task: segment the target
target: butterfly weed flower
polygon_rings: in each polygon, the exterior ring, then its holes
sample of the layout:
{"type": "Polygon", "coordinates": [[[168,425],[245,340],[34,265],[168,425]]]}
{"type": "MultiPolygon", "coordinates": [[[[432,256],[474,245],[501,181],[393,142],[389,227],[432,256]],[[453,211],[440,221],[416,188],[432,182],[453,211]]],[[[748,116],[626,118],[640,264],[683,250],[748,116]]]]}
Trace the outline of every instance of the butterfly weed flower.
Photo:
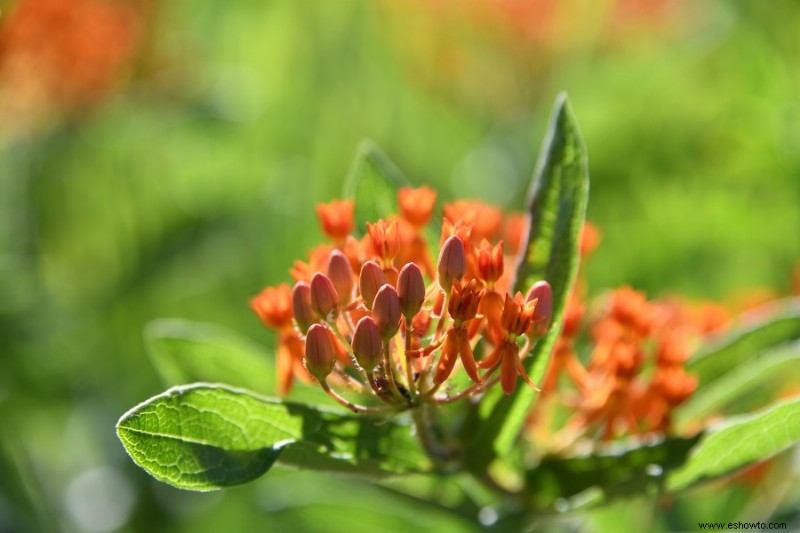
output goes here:
{"type": "Polygon", "coordinates": [[[517,258],[507,256],[503,243],[498,240],[505,222],[503,212],[475,201],[451,203],[445,207],[438,260],[434,262],[427,237],[435,206],[436,192],[422,187],[398,190],[399,215],[367,223],[361,238],[354,237],[353,201],[337,200],[317,206],[317,214],[328,242],[314,248],[306,259],[296,261],[290,272],[296,283],[291,291],[287,285],[265,289],[250,303],[266,327],[278,331],[279,393],[288,394],[293,378],[317,382],[335,401],[356,412],[394,411],[447,403],[480,394],[500,381],[503,392],[511,394],[520,375],[534,388],[521,363],[528,350],[547,329],[548,320],[540,312],[548,301],[542,290],[526,300],[520,293],[513,298],[506,292],[511,282],[504,264],[517,258]],[[473,384],[456,391],[453,376],[463,370],[473,384]],[[521,335],[527,338],[520,346],[516,341],[521,335]]]}

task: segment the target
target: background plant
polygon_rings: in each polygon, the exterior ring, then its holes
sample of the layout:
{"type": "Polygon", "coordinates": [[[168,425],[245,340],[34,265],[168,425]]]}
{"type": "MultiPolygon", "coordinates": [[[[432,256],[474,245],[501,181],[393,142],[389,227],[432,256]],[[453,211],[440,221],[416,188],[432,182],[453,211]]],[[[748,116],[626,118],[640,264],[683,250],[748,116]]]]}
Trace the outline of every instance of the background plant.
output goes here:
{"type": "MultiPolygon", "coordinates": [[[[463,24],[441,16],[442,40],[463,53],[460,63],[474,81],[431,86],[421,74],[442,72],[442,58],[420,37],[407,47],[406,19],[371,3],[343,1],[302,6],[287,2],[219,8],[203,2],[159,4],[145,23],[147,42],[124,73],[126,87],[88,113],[59,122],[24,140],[8,134],[14,123],[3,121],[2,189],[3,399],[2,523],[52,529],[48,523],[111,525],[115,516],[134,527],[201,530],[257,521],[279,527],[312,526],[321,515],[347,522],[351,513],[331,513],[331,506],[352,510],[353,498],[335,500],[343,487],[361,498],[360,523],[379,517],[398,528],[440,517],[437,508],[422,508],[356,480],[276,471],[249,487],[216,495],[187,497],[154,484],[128,461],[109,429],[123,410],[164,387],[146,361],[140,329],[156,315],[219,323],[259,342],[244,343],[259,361],[272,339],[242,306],[261,286],[284,280],[286,264],[318,241],[313,205],[338,195],[354,148],[364,135],[375,139],[415,181],[435,185],[444,199],[475,195],[519,210],[554,93],[568,89],[590,151],[593,188],[589,216],[604,232],[603,244],[585,270],[591,292],[627,283],[654,296],[667,291],[738,305],[756,287],[781,295],[789,292],[789,273],[800,251],[785,232],[798,227],[796,105],[796,6],[792,3],[708,2],[702,17],[694,17],[680,1],[657,33],[637,22],[616,23],[610,3],[570,3],[548,46],[518,46],[500,25],[463,24]],[[79,498],[95,486],[110,516],[79,498]],[[544,71],[516,68],[528,61],[549,65],[544,71]],[[399,28],[397,40],[385,32],[387,22],[399,28]],[[505,187],[488,186],[487,175],[503,182],[505,187]]],[[[789,486],[785,499],[768,497],[765,487],[786,487],[774,470],[758,488],[716,487],[681,498],[656,518],[674,529],[697,520],[749,515],[791,509],[796,497],[789,486]]],[[[650,505],[626,502],[622,515],[613,507],[569,517],[593,528],[651,519],[650,505]]],[[[750,402],[766,402],[773,387],[755,388],[747,395],[750,402]]],[[[422,29],[431,27],[427,12],[408,11],[422,29]]],[[[183,327],[183,322],[160,322],[147,331],[183,327]]],[[[14,2],[4,2],[4,22],[14,2]]]]}

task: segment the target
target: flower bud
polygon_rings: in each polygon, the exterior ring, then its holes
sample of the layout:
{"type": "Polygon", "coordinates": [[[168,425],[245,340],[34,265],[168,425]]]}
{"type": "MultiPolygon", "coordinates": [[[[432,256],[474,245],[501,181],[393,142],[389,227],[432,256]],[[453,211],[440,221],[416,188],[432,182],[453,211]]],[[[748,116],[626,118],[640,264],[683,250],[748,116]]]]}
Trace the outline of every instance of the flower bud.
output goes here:
{"type": "Polygon", "coordinates": [[[552,318],[553,306],[553,297],[551,285],[546,281],[542,280],[535,283],[530,289],[525,300],[529,302],[535,299],[536,303],[534,311],[536,318],[542,319],[534,324],[534,332],[538,335],[542,335],[546,332],[552,318]]]}
{"type": "Polygon", "coordinates": [[[339,250],[332,251],[328,261],[327,270],[328,275],[343,305],[347,305],[352,300],[352,292],[354,285],[354,278],[352,269],[349,261],[345,255],[339,250]]]}
{"type": "Polygon", "coordinates": [[[333,369],[335,361],[334,347],[332,345],[327,326],[320,324],[313,324],[309,329],[306,336],[304,364],[309,373],[319,381],[324,381],[333,369]]]}
{"type": "Polygon", "coordinates": [[[335,319],[338,315],[339,307],[339,297],[331,280],[324,273],[316,273],[312,278],[310,286],[311,302],[311,307],[319,316],[325,320],[335,319]]]}
{"type": "Polygon", "coordinates": [[[401,309],[403,314],[409,321],[418,313],[422,306],[425,298],[426,289],[424,280],[421,272],[418,266],[413,262],[405,265],[401,270],[398,277],[397,288],[401,309]]]}
{"type": "Polygon", "coordinates": [[[303,332],[307,331],[311,325],[319,321],[319,318],[312,308],[311,301],[311,293],[310,286],[307,282],[301,281],[294,286],[291,294],[292,300],[292,307],[293,315],[299,329],[303,332]]]}
{"type": "Polygon", "coordinates": [[[400,327],[401,313],[400,301],[396,290],[390,284],[384,284],[378,291],[373,303],[372,314],[376,324],[383,338],[387,339],[396,334],[400,327]]]}
{"type": "Polygon", "coordinates": [[[372,309],[373,302],[378,291],[383,285],[387,283],[386,277],[383,271],[379,265],[373,261],[368,261],[363,264],[360,272],[359,281],[359,287],[364,304],[368,309],[372,309]]]}
{"type": "Polygon", "coordinates": [[[527,294],[526,301],[538,300],[535,307],[535,313],[540,316],[546,318],[548,323],[552,316],[553,304],[553,296],[550,284],[546,281],[542,280],[535,283],[530,289],[527,294]]]}
{"type": "Polygon", "coordinates": [[[464,275],[466,270],[466,257],[464,244],[458,236],[453,235],[446,240],[441,250],[438,263],[439,284],[448,292],[454,280],[459,282],[464,275]]]}
{"type": "Polygon", "coordinates": [[[365,316],[356,325],[351,344],[356,359],[360,366],[368,372],[372,372],[379,363],[381,359],[382,349],[382,341],[379,329],[373,318],[369,316],[365,316]]]}

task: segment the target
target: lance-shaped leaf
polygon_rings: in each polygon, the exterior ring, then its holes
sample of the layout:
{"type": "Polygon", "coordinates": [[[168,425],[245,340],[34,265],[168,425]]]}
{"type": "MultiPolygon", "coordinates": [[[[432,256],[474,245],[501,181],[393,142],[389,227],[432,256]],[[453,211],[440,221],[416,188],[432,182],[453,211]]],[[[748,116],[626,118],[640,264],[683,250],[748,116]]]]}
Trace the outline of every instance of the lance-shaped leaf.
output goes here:
{"type": "Polygon", "coordinates": [[[598,489],[597,500],[605,502],[615,497],[642,494],[657,489],[667,473],[683,465],[691,449],[702,438],[700,434],[687,438],[672,437],[653,443],[626,445],[615,445],[610,449],[588,455],[564,458],[555,456],[545,457],[539,465],[526,473],[526,487],[524,493],[531,508],[541,510],[552,510],[557,501],[568,502],[572,499],[578,499],[590,489],[598,489]]]}
{"type": "MultiPolygon", "coordinates": [[[[524,291],[537,280],[546,279],[553,289],[553,320],[551,329],[536,345],[523,363],[533,382],[540,382],[546,370],[552,348],[561,330],[564,310],[578,270],[580,233],[584,222],[589,190],[588,162],[585,148],[565,94],[557,98],[542,148],[529,195],[527,208],[530,222],[526,251],[517,270],[516,287],[524,291]]],[[[467,458],[470,468],[481,470],[495,457],[505,454],[516,438],[523,424],[535,392],[523,384],[512,395],[506,396],[496,388],[488,393],[479,404],[466,427],[468,437],[467,458]]]]}
{"type": "Polygon", "coordinates": [[[267,472],[276,461],[309,469],[328,470],[373,476],[428,470],[429,461],[412,436],[408,427],[392,421],[365,416],[350,416],[260,396],[245,390],[222,385],[200,383],[171,389],[135,407],[121,418],[117,425],[117,435],[134,462],[156,478],[179,488],[194,490],[211,490],[248,482],[267,472]]]}
{"type": "Polygon", "coordinates": [[[408,186],[408,182],[399,169],[383,151],[372,140],[364,139],[360,144],[343,186],[342,197],[355,200],[355,233],[360,234],[365,232],[365,222],[374,222],[398,211],[396,192],[398,188],[408,186]]]}
{"type": "Polygon", "coordinates": [[[670,491],[682,490],[702,481],[714,479],[731,473],[749,464],[767,459],[800,442],[800,397],[776,403],[756,413],[729,418],[707,432],[704,438],[692,451],[686,464],[669,476],[666,488],[670,491]]]}
{"type": "Polygon", "coordinates": [[[693,421],[699,421],[721,410],[736,400],[745,398],[755,390],[767,384],[795,378],[796,369],[800,368],[800,342],[792,342],[770,349],[757,354],[740,365],[702,387],[700,387],[688,401],[677,409],[675,420],[678,427],[684,426],[693,421]]]}
{"type": "Polygon", "coordinates": [[[736,330],[721,340],[702,350],[685,364],[688,372],[698,377],[700,387],[704,387],[716,380],[732,369],[740,365],[750,358],[756,356],[766,349],[791,340],[800,339],[800,312],[795,305],[789,305],[786,310],[776,316],[771,316],[767,319],[752,325],[736,330]]]}

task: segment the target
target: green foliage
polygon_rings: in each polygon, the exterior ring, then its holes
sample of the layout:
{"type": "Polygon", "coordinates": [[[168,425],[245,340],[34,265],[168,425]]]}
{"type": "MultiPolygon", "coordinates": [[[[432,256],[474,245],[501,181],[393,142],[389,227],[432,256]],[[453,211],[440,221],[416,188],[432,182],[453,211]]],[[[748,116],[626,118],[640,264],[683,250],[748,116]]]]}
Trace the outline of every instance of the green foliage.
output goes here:
{"type": "Polygon", "coordinates": [[[158,319],[147,324],[144,335],[145,343],[152,362],[165,384],[169,386],[198,382],[221,382],[237,387],[243,387],[259,393],[272,393],[275,389],[275,371],[267,352],[263,347],[236,333],[216,325],[177,319],[158,319]]]}
{"type": "MultiPolygon", "coordinates": [[[[561,330],[563,313],[576,276],[579,262],[578,248],[588,200],[589,186],[588,160],[585,147],[565,94],[560,94],[556,101],[534,175],[528,200],[528,211],[531,221],[524,259],[519,266],[516,278],[516,289],[526,290],[537,280],[546,279],[553,289],[553,313],[551,329],[535,346],[523,363],[532,380],[539,383],[545,372],[553,345],[561,330]]],[[[482,469],[496,457],[506,454],[515,441],[536,393],[526,386],[518,387],[510,397],[496,389],[489,392],[479,404],[467,429],[471,436],[467,452],[470,468],[482,469]]]]}
{"type": "Polygon", "coordinates": [[[525,496],[531,508],[539,510],[552,510],[555,503],[561,500],[566,501],[573,499],[582,503],[589,490],[594,489],[598,492],[592,496],[594,503],[605,503],[614,498],[657,493],[667,473],[681,467],[685,462],[690,451],[703,434],[698,434],[688,438],[670,437],[654,444],[629,443],[627,447],[616,445],[610,450],[582,456],[563,457],[559,456],[547,456],[534,468],[527,471],[526,476],[525,496]]]}
{"type": "Polygon", "coordinates": [[[772,384],[779,380],[791,379],[800,365],[800,343],[794,341],[775,348],[754,352],[752,357],[708,384],[699,388],[689,400],[676,411],[676,422],[679,427],[685,427],[690,423],[699,421],[724,409],[737,400],[745,398],[759,389],[772,384]]]}
{"type": "Polygon", "coordinates": [[[720,423],[709,431],[693,451],[685,465],[670,476],[667,483],[668,490],[675,491],[682,490],[702,481],[714,479],[729,474],[746,465],[767,459],[800,442],[800,399],[795,398],[774,404],[760,411],[751,414],[732,417],[720,423]]]}
{"type": "Polygon", "coordinates": [[[409,185],[407,181],[400,170],[382,150],[372,140],[366,139],[361,141],[343,187],[342,197],[355,200],[355,231],[359,234],[363,234],[366,230],[365,222],[374,222],[385,217],[389,214],[398,212],[396,193],[398,188],[409,185]]]}
{"type": "Polygon", "coordinates": [[[117,434],[134,462],[158,479],[177,487],[192,490],[210,490],[244,483],[260,476],[270,469],[276,460],[306,468],[377,476],[429,469],[430,463],[410,434],[409,428],[396,422],[351,416],[259,396],[244,390],[221,385],[194,384],[171,389],[139,405],[124,415],[117,424],[117,434]]]}
{"type": "Polygon", "coordinates": [[[764,350],[785,342],[800,338],[800,313],[789,302],[787,309],[776,315],[769,313],[768,317],[753,325],[749,325],[735,331],[713,345],[702,350],[689,361],[686,366],[687,371],[697,376],[702,387],[707,386],[723,376],[727,372],[764,350]]]}

